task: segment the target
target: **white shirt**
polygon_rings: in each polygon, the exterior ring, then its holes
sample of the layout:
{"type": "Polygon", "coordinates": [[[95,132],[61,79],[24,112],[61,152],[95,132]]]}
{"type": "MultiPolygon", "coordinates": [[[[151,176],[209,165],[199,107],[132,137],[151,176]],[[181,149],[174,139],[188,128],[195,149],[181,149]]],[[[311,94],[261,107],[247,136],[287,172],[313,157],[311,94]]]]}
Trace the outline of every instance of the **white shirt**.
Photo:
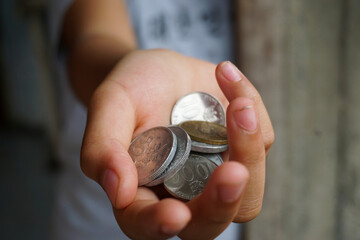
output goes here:
{"type": "MultiPolygon", "coordinates": [[[[63,165],[63,170],[59,178],[56,202],[53,216],[52,239],[84,239],[88,240],[107,239],[128,239],[121,231],[113,215],[110,203],[101,187],[93,181],[85,177],[81,171],[79,164],[81,143],[86,121],[86,110],[75,97],[68,83],[65,66],[66,54],[58,49],[62,18],[67,9],[73,0],[55,0],[50,2],[49,16],[50,36],[55,58],[54,62],[57,73],[60,98],[61,126],[61,133],[57,150],[59,158],[63,165]]],[[[233,59],[233,50],[231,18],[231,0],[183,0],[179,1],[171,0],[127,0],[128,8],[138,40],[139,48],[143,49],[160,48],[168,48],[186,55],[217,63],[233,59]]],[[[238,225],[232,225],[217,239],[238,239],[238,225]]]]}

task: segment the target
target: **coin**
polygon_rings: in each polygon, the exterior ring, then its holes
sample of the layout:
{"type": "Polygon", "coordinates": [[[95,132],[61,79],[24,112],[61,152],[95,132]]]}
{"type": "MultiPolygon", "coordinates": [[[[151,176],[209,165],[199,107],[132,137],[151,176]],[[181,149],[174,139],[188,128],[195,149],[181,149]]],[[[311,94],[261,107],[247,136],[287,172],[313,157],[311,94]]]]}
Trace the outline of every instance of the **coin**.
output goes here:
{"type": "Polygon", "coordinates": [[[225,126],[218,124],[210,122],[200,121],[185,121],[187,122],[182,122],[179,126],[186,130],[186,132],[190,135],[191,139],[200,142],[216,145],[222,145],[227,144],[227,131],[225,126]]]}
{"type": "Polygon", "coordinates": [[[177,139],[173,132],[165,127],[156,127],[146,131],[134,139],[131,143],[129,149],[129,153],[134,162],[137,169],[138,177],[138,184],[139,186],[147,184],[157,178],[166,168],[169,165],[175,154],[177,145],[177,139]]]}
{"type": "Polygon", "coordinates": [[[191,140],[189,136],[186,132],[186,131],[181,128],[177,126],[170,126],[169,129],[176,135],[177,139],[177,147],[176,152],[171,162],[170,163],[160,176],[148,184],[145,185],[148,186],[154,186],[163,183],[164,179],[169,177],[169,178],[173,176],[176,172],[180,170],[181,168],[185,163],[189,156],[191,148],[191,140]]]}
{"type": "Polygon", "coordinates": [[[220,102],[213,96],[207,93],[201,92],[194,92],[186,95],[179,99],[174,106],[172,110],[171,117],[171,124],[179,124],[182,122],[192,120],[201,120],[210,122],[214,122],[225,126],[225,112],[220,102]]]}
{"type": "Polygon", "coordinates": [[[212,154],[200,153],[196,153],[199,155],[205,157],[213,162],[218,166],[220,166],[223,162],[222,156],[219,154],[212,154]]]}
{"type": "Polygon", "coordinates": [[[217,166],[214,162],[202,156],[195,154],[191,153],[188,159],[185,164],[173,177],[165,179],[164,184],[165,187],[169,193],[178,198],[190,200],[202,192],[213,171],[214,171],[217,166]]]}
{"type": "Polygon", "coordinates": [[[199,142],[192,140],[191,143],[191,150],[194,151],[204,153],[218,153],[226,151],[228,148],[228,144],[222,145],[215,145],[204,143],[199,142]]]}

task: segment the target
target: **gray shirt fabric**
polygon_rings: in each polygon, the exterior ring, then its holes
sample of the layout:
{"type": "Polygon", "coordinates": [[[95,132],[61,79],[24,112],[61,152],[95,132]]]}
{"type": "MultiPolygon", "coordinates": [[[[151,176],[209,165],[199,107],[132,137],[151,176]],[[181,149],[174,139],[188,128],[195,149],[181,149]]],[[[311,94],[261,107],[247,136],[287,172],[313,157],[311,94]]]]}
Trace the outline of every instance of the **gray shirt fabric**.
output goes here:
{"type": "MultiPolygon", "coordinates": [[[[56,70],[60,95],[61,131],[58,148],[58,155],[63,165],[63,170],[58,180],[56,203],[53,215],[52,234],[51,239],[95,239],[128,239],[120,230],[114,218],[110,204],[104,192],[99,185],[85,177],[80,169],[79,163],[81,142],[86,120],[86,110],[75,97],[68,83],[65,69],[66,53],[58,50],[62,18],[66,10],[73,0],[52,0],[49,6],[49,16],[50,36],[55,58],[54,63],[56,70]]],[[[226,0],[127,0],[128,8],[139,45],[140,49],[163,48],[171,49],[183,54],[216,63],[233,59],[233,50],[231,18],[231,0],[226,0]]],[[[238,225],[232,225],[217,239],[238,239],[238,225]]]]}
{"type": "Polygon", "coordinates": [[[144,49],[155,48],[165,48],[180,52],[185,55],[194,57],[216,63],[226,60],[232,60],[233,43],[232,28],[231,1],[227,0],[183,0],[179,1],[171,0],[166,1],[162,0],[134,0],[128,2],[133,24],[138,40],[139,46],[144,49]]]}

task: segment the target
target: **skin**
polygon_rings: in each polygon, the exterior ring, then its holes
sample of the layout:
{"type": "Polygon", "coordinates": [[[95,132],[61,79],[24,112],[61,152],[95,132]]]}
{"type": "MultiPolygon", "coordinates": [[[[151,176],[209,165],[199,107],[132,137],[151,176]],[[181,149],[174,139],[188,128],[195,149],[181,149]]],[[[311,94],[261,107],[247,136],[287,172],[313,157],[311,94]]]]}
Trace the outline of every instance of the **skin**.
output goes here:
{"type": "Polygon", "coordinates": [[[63,33],[63,41],[69,52],[69,76],[75,93],[88,108],[88,118],[81,153],[81,168],[86,175],[100,184],[106,192],[113,206],[115,217],[121,229],[132,239],[164,239],[177,235],[184,239],[212,239],[219,235],[231,222],[246,222],[256,217],[261,211],[265,180],[265,161],[266,155],[274,140],[273,130],[266,110],[259,94],[247,78],[236,69],[241,79],[231,79],[228,67],[232,64],[224,62],[218,65],[185,56],[169,50],[136,50],[136,41],[129,23],[124,3],[117,0],[79,0],[72,5],[65,18],[63,33]],[[127,151],[132,139],[149,128],[168,125],[172,107],[181,96],[194,91],[204,91],[217,97],[227,109],[227,122],[229,150],[225,155],[225,163],[216,169],[202,193],[194,199],[186,203],[172,198],[162,198],[152,189],[137,186],[137,175],[135,166],[127,151]],[[236,114],[241,111],[248,117],[251,110],[255,112],[255,118],[236,119],[236,114]],[[250,131],[243,127],[245,123],[256,127],[250,131]],[[106,177],[110,171],[112,177],[106,177]]]}

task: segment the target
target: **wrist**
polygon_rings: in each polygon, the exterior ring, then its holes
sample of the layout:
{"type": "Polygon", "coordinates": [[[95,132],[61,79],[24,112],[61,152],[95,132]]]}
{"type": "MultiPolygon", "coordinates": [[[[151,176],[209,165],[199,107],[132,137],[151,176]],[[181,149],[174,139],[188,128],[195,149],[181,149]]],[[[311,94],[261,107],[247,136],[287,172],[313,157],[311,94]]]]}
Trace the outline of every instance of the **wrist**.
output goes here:
{"type": "Polygon", "coordinates": [[[77,97],[86,105],[94,91],[119,61],[129,53],[135,50],[136,46],[128,43],[127,45],[114,37],[101,35],[93,35],[80,38],[73,45],[69,47],[68,68],[68,74],[71,85],[77,97]]]}

